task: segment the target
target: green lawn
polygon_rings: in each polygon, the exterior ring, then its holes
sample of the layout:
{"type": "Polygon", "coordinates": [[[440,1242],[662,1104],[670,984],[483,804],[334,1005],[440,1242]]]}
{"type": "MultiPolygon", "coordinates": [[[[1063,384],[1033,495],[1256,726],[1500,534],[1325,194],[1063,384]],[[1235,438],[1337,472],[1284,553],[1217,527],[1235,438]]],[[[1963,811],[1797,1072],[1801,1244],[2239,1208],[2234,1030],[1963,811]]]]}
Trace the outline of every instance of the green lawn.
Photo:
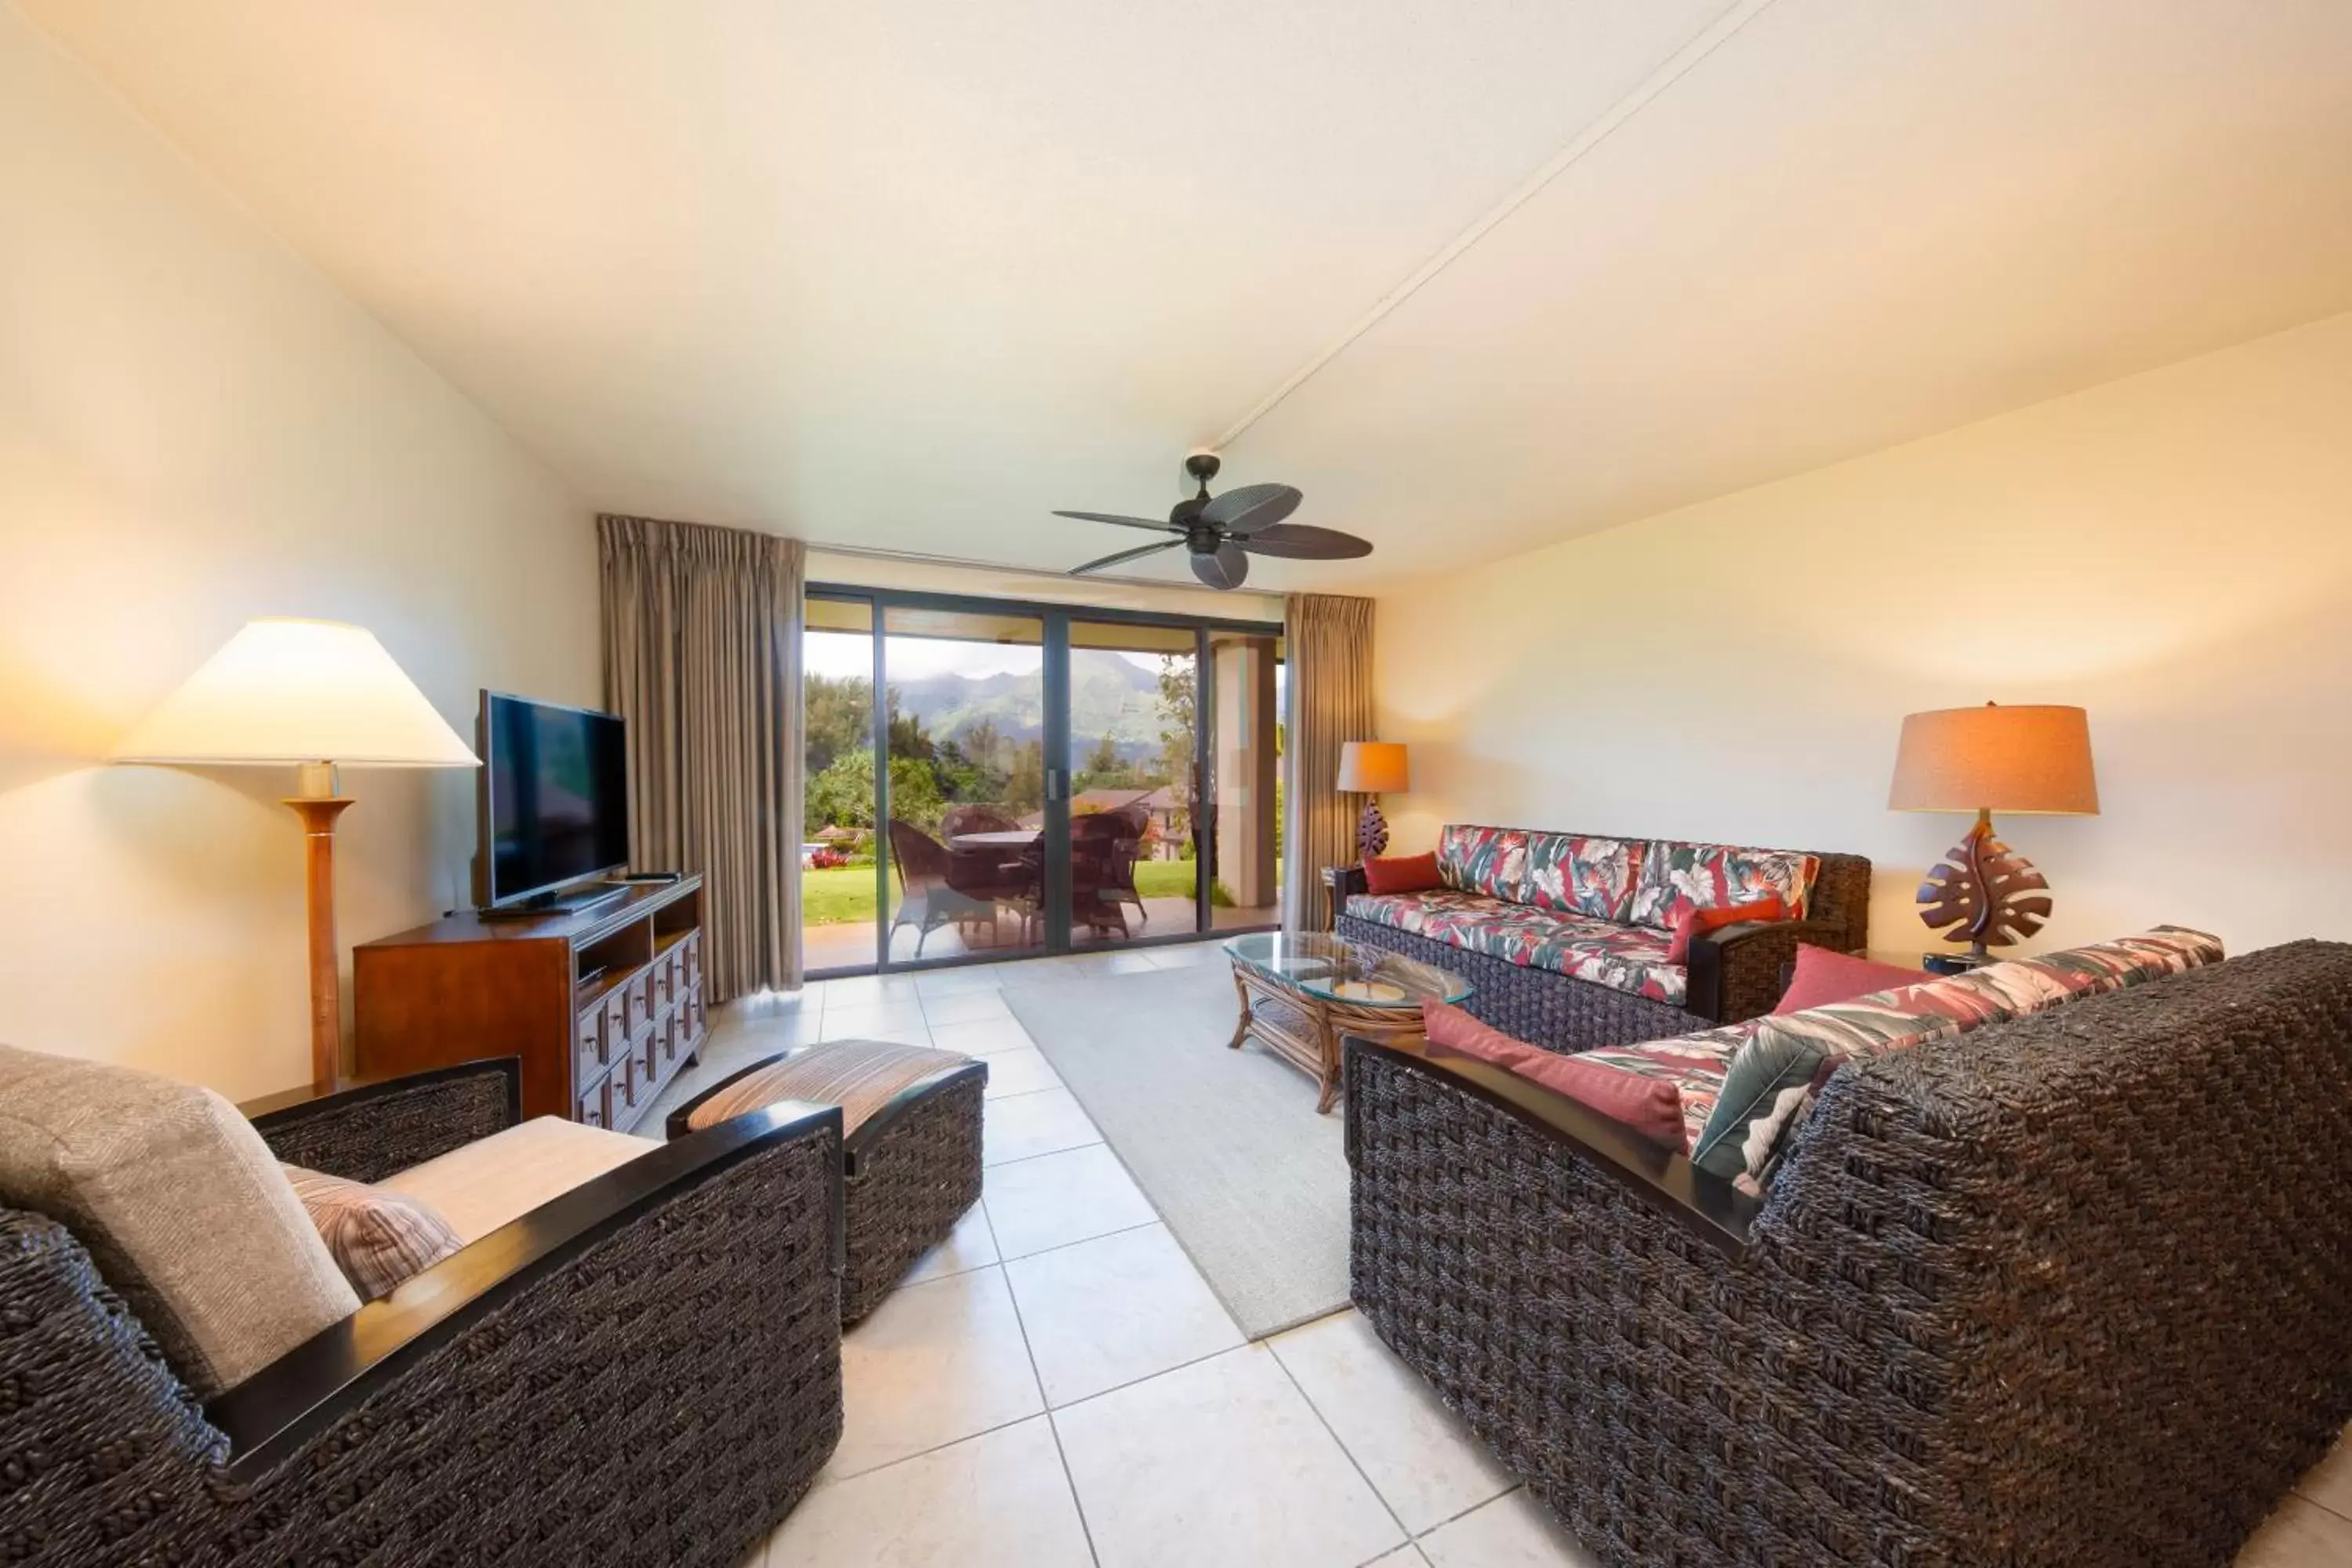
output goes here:
{"type": "MultiPolygon", "coordinates": [[[[803,921],[808,924],[871,923],[877,915],[875,870],[871,865],[803,871],[803,921]]],[[[1135,868],[1138,891],[1146,899],[1191,898],[1194,890],[1195,861],[1139,861],[1135,868]]]]}

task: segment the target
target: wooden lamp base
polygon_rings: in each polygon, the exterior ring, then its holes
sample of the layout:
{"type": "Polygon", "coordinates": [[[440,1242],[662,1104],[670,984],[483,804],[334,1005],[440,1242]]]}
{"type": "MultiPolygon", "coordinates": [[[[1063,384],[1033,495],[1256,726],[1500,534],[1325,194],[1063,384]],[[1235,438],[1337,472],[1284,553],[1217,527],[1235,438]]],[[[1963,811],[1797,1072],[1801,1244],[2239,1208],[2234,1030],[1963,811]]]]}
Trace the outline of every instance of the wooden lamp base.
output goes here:
{"type": "Polygon", "coordinates": [[[1368,861],[1381,856],[1389,844],[1389,829],[1376,799],[1368,798],[1360,815],[1358,829],[1358,845],[1360,859],[1368,861]]]}
{"type": "Polygon", "coordinates": [[[338,948],[333,887],[333,837],[338,817],[354,802],[335,793],[338,780],[332,764],[307,764],[301,769],[299,784],[305,794],[284,802],[299,816],[304,830],[313,1091],[321,1095],[334,1092],[339,1086],[341,1042],[338,948]]]}
{"type": "Polygon", "coordinates": [[[1989,962],[1988,945],[2009,945],[2037,933],[2053,910],[2047,881],[2032,865],[1994,837],[1990,810],[1981,810],[1969,832],[1925,879],[1916,892],[1925,923],[1949,941],[1969,941],[1966,966],[1976,967],[1989,962]]]}

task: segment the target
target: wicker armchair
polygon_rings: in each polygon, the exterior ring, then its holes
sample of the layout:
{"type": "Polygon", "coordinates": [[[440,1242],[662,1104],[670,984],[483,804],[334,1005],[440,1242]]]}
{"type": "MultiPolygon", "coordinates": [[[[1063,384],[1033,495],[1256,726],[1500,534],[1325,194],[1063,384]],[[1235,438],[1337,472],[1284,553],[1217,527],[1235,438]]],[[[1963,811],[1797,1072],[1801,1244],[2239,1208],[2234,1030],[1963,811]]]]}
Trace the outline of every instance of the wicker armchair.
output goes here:
{"type": "MultiPolygon", "coordinates": [[[[838,1110],[783,1104],[661,1147],[523,1215],[202,1404],[189,1392],[69,1230],[40,1214],[0,1207],[0,1563],[45,1564],[610,1563],[736,1564],[804,1493],[838,1440],[842,1419],[837,1294],[841,1166],[838,1110]]],[[[513,1125],[520,1100],[511,1059],[416,1075],[254,1118],[279,1158],[364,1181],[513,1125]]]]}
{"type": "Polygon", "coordinates": [[[1621,1568],[1669,1564],[2030,1564],[2136,1568],[2221,1564],[2352,1416],[2352,946],[2303,942],[1896,1053],[1839,1071],[1760,1200],[1573,1102],[1483,1065],[1349,1040],[1345,1070],[1352,1201],[1351,1295],[1369,1321],[1601,1562],[1621,1568]]]}

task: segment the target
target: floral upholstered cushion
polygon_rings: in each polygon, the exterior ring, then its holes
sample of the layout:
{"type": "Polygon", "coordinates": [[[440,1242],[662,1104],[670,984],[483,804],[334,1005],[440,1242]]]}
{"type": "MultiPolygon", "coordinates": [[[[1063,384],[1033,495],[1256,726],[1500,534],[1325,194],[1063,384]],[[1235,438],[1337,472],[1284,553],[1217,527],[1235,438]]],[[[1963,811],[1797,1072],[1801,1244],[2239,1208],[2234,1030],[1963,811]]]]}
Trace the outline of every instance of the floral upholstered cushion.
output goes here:
{"type": "MultiPolygon", "coordinates": [[[[1752,1021],[1726,1075],[1727,1083],[1689,1147],[1694,1163],[1756,1189],[1780,1156],[1832,1070],[1849,1058],[1883,1055],[2062,1005],[2079,997],[2122,989],[2222,959],[2221,944],[2208,934],[2163,926],[2143,935],[1993,964],[1958,975],[1940,976],[1849,1001],[1752,1021]]],[[[1686,1122],[1691,1094],[1684,1092],[1686,1122]]]]}
{"type": "Polygon", "coordinates": [[[1528,835],[1523,830],[1466,825],[1448,825],[1443,829],[1438,854],[1440,874],[1446,888],[1511,901],[1525,901],[1527,888],[1527,854],[1528,835]]]}
{"type": "Polygon", "coordinates": [[[1643,841],[1533,831],[1528,835],[1526,902],[1551,911],[1626,922],[1639,876],[1643,841]]]}
{"type": "Polygon", "coordinates": [[[1345,906],[1348,915],[1520,965],[1548,970],[1677,1006],[1686,996],[1687,970],[1665,960],[1670,940],[1664,933],[1590,918],[1552,913],[1535,907],[1452,889],[1407,894],[1351,896],[1345,906]]]}
{"type": "Polygon", "coordinates": [[[1753,902],[1777,893],[1795,919],[1806,918],[1810,894],[1820,868],[1819,857],[1802,853],[1667,841],[1652,841],[1643,855],[1638,885],[1627,918],[1634,923],[1671,932],[1685,914],[1693,910],[1753,902]]]}
{"type": "Polygon", "coordinates": [[[1628,1047],[1601,1048],[1578,1054],[1580,1061],[1608,1067],[1673,1084],[1678,1089],[1684,1132],[1680,1144],[1685,1152],[1696,1142],[1715,1107],[1734,1056],[1759,1019],[1741,1024],[1628,1047]]]}

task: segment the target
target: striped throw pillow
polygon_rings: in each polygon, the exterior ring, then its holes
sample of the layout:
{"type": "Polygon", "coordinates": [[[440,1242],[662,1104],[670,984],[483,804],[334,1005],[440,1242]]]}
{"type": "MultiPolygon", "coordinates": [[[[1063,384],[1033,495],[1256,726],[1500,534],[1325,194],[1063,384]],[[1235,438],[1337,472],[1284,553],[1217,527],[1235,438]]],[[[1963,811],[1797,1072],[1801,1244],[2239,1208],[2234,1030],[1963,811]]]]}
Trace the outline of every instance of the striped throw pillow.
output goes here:
{"type": "Polygon", "coordinates": [[[387,1295],[404,1281],[459,1250],[464,1243],[441,1215],[419,1200],[402,1194],[296,1166],[281,1166],[331,1257],[363,1302],[387,1295]]]}

